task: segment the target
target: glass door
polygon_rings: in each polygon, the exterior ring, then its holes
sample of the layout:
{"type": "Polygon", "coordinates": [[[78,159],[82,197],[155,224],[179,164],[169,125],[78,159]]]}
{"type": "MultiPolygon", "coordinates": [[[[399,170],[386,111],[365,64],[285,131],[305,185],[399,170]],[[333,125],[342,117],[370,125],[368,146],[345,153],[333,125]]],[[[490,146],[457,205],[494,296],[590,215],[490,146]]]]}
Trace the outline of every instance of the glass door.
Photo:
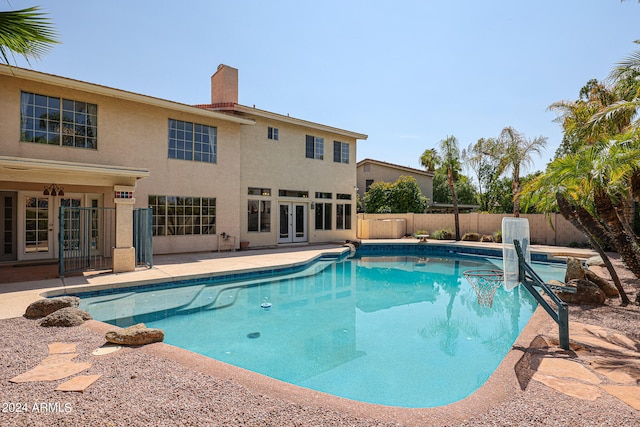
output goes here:
{"type": "Polygon", "coordinates": [[[279,202],[279,216],[278,220],[279,228],[278,243],[306,242],[308,240],[307,233],[307,204],[305,203],[279,202]]]}
{"type": "Polygon", "coordinates": [[[303,242],[307,241],[307,204],[294,204],[293,227],[294,232],[293,239],[294,242],[303,242]]]}
{"type": "Polygon", "coordinates": [[[22,242],[22,259],[41,259],[54,258],[54,231],[53,198],[49,196],[26,194],[23,199],[24,215],[24,230],[22,242]]]}
{"type": "Polygon", "coordinates": [[[278,243],[289,243],[293,241],[292,236],[292,218],[290,213],[291,209],[291,203],[279,203],[279,215],[278,222],[279,226],[278,237],[278,243]]]}

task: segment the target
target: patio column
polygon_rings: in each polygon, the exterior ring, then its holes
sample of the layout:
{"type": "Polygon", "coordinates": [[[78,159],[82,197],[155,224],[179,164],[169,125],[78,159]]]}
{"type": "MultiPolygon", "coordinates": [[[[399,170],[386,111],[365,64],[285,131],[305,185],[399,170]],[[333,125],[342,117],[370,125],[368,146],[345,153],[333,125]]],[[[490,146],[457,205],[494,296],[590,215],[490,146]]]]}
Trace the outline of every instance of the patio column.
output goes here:
{"type": "Polygon", "coordinates": [[[112,250],[113,262],[113,273],[135,271],[135,249],[133,246],[133,208],[135,201],[133,195],[135,186],[128,186],[116,185],[114,188],[115,196],[114,200],[115,208],[115,246],[112,250]]]}

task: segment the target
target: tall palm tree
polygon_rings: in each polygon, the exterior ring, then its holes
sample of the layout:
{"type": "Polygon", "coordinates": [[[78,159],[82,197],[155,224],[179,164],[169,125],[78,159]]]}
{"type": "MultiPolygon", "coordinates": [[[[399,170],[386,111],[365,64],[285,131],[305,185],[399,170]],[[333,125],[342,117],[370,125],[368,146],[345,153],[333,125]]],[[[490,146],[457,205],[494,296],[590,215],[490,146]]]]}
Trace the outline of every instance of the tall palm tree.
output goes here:
{"type": "Polygon", "coordinates": [[[520,173],[521,169],[525,169],[533,163],[532,154],[540,154],[547,144],[547,138],[542,136],[532,139],[527,139],[520,133],[511,127],[505,127],[498,138],[489,140],[492,142],[486,149],[486,153],[498,160],[496,175],[500,175],[511,170],[512,178],[512,192],[514,199],[513,217],[519,217],[520,213],[520,196],[521,190],[520,173]]]}
{"type": "Polygon", "coordinates": [[[23,56],[27,61],[31,58],[38,58],[50,50],[53,44],[59,43],[56,39],[56,33],[50,21],[45,14],[41,13],[37,6],[20,10],[0,12],[0,60],[6,64],[10,64],[10,57],[16,54],[23,56]]]}
{"type": "Polygon", "coordinates": [[[460,241],[459,212],[455,187],[455,183],[461,168],[460,157],[460,152],[457,139],[453,136],[448,136],[439,143],[439,152],[433,149],[428,149],[424,151],[420,158],[421,165],[430,171],[434,171],[438,167],[444,168],[447,178],[447,184],[451,194],[454,212],[455,228],[455,240],[460,241]]]}

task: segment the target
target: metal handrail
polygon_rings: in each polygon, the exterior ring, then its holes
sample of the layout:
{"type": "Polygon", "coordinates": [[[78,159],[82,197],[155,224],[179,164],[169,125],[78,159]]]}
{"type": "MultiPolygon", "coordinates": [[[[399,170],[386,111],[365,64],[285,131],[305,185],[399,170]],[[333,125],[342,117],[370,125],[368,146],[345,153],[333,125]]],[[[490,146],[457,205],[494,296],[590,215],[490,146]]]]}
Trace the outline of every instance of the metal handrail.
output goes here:
{"type": "MultiPolygon", "coordinates": [[[[530,293],[547,312],[558,325],[559,331],[559,344],[562,349],[569,350],[569,335],[568,306],[566,302],[562,301],[526,262],[523,255],[522,249],[518,240],[514,240],[513,243],[518,257],[519,271],[519,282],[523,284],[530,293]],[[535,286],[541,288],[549,297],[557,307],[557,311],[553,309],[550,305],[534,287],[535,286]]],[[[524,245],[528,244],[525,240],[524,245]]]]}

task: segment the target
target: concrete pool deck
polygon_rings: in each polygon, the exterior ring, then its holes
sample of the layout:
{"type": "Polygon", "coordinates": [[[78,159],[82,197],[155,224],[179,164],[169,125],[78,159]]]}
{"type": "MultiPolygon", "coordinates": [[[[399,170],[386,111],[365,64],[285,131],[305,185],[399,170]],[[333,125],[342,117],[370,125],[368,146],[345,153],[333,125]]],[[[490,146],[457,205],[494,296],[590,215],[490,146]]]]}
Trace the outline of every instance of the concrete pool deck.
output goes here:
{"type": "MultiPolygon", "coordinates": [[[[140,347],[135,350],[167,360],[173,360],[194,371],[239,383],[262,394],[281,398],[303,405],[317,406],[357,416],[411,425],[448,425],[463,422],[476,414],[488,411],[496,405],[522,392],[528,381],[538,381],[567,395],[579,399],[592,400],[603,394],[613,395],[640,412],[640,387],[633,377],[619,377],[613,381],[605,381],[600,385],[594,381],[593,376],[583,374],[584,366],[592,366],[591,355],[597,354],[606,358],[607,350],[618,354],[629,353],[632,360],[640,360],[634,341],[626,341],[613,331],[603,331],[579,324],[572,326],[572,348],[576,348],[577,359],[567,360],[567,352],[559,351],[552,341],[557,335],[557,327],[543,309],[538,309],[492,376],[479,390],[463,400],[443,407],[411,409],[368,404],[341,398],[279,381],[182,349],[163,343],[158,343],[140,347]],[[611,342],[628,344],[622,348],[611,348],[611,342]],[[578,396],[570,394],[576,389],[588,391],[578,396]],[[588,353],[580,353],[578,346],[591,348],[588,353]]],[[[349,251],[347,247],[338,243],[333,244],[219,253],[202,253],[154,256],[154,268],[119,274],[95,274],[34,281],[0,284],[0,318],[21,317],[27,306],[45,293],[78,287],[87,288],[122,286],[137,283],[149,283],[210,274],[253,270],[303,264],[323,254],[349,251]]],[[[574,256],[585,259],[595,254],[592,250],[542,246],[532,246],[532,251],[555,257],[574,256]]],[[[452,245],[500,249],[500,244],[430,241],[425,244],[452,245]]],[[[97,321],[90,321],[81,326],[102,335],[113,326],[97,321]]],[[[367,241],[363,243],[390,244],[416,244],[414,239],[367,241]]],[[[629,372],[640,372],[639,361],[634,364],[629,372]]]]}
{"type": "MultiPolygon", "coordinates": [[[[154,255],[154,268],[139,268],[132,272],[114,274],[110,273],[91,272],[62,278],[58,277],[41,280],[18,281],[10,283],[0,283],[0,319],[23,316],[26,306],[46,295],[65,292],[69,290],[109,288],[140,284],[148,284],[172,280],[209,276],[213,273],[220,274],[243,271],[250,271],[303,264],[326,253],[337,254],[350,250],[341,243],[329,244],[294,246],[233,252],[208,252],[162,255],[154,255]]],[[[585,259],[594,255],[595,251],[588,249],[557,247],[553,246],[531,245],[532,252],[545,254],[550,257],[561,258],[568,256],[573,256],[585,259]]],[[[490,249],[502,249],[502,244],[490,243],[441,241],[429,240],[426,245],[460,246],[490,249]]],[[[415,244],[420,242],[415,239],[378,239],[374,240],[362,240],[363,244],[415,244]]]]}

